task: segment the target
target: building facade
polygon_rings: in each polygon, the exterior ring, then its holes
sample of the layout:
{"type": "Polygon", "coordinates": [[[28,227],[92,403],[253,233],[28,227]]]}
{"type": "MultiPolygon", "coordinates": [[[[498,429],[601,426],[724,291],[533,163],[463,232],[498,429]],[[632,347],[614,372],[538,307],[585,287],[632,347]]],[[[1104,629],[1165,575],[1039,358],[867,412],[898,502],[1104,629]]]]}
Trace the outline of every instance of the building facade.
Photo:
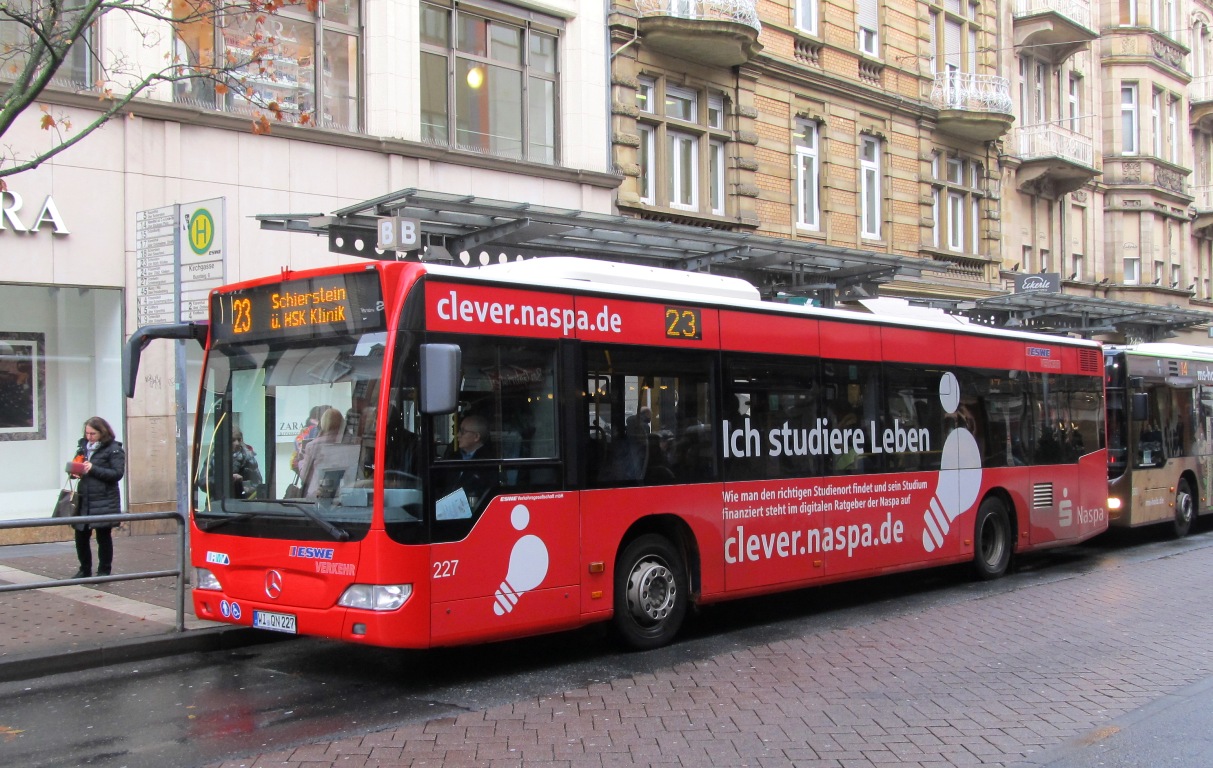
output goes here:
{"type": "MultiPolygon", "coordinates": [[[[843,306],[880,294],[956,310],[1007,297],[1028,273],[1058,276],[1052,300],[1183,313],[1153,330],[1204,339],[1208,327],[1192,319],[1213,310],[1213,96],[1212,6],[1200,0],[1128,0],[1098,6],[1078,0],[625,0],[606,4],[561,0],[325,0],[254,20],[185,15],[153,36],[120,12],[109,13],[89,30],[89,46],[76,46],[42,101],[80,127],[97,114],[98,76],[152,69],[171,59],[201,71],[219,61],[244,61],[268,38],[274,51],[221,82],[182,81],[157,84],[99,131],[40,167],[9,178],[0,203],[0,341],[0,371],[22,403],[13,426],[0,426],[0,458],[12,471],[0,491],[0,517],[48,515],[84,418],[97,413],[113,421],[132,456],[126,494],[133,510],[171,508],[175,499],[176,389],[197,390],[198,352],[187,347],[184,377],[169,343],[146,352],[135,400],[121,397],[121,344],[141,322],[156,315],[157,265],[147,259],[147,214],[207,200],[219,210],[222,258],[213,279],[232,281],[348,260],[323,239],[265,231],[253,216],[286,212],[322,215],[402,189],[495,199],[729,234],[715,263],[744,265],[744,235],[789,243],[788,274],[814,270],[812,254],[846,254],[848,267],[814,281],[762,286],[768,294],[815,298],[825,284],[843,306]]],[[[29,115],[3,136],[3,143],[27,154],[53,140],[29,115]]],[[[0,17],[0,88],[22,48],[20,27],[0,17]]],[[[1112,342],[1138,339],[1138,327],[1071,328],[1112,342]]],[[[455,254],[467,264],[501,256],[479,250],[455,254]]],[[[292,438],[295,424],[283,423],[279,439],[292,438]]]]}
{"type": "MultiPolygon", "coordinates": [[[[202,356],[195,345],[185,345],[185,382],[181,382],[172,342],[153,343],[144,354],[134,400],[123,398],[121,369],[123,343],[144,319],[175,319],[177,308],[148,302],[163,289],[145,218],[171,206],[210,201],[223,255],[215,278],[226,282],[354,260],[331,252],[326,240],[262,231],[253,216],[278,210],[326,212],[394,190],[411,187],[465,195],[472,191],[540,205],[577,205],[588,212],[611,213],[618,179],[608,164],[605,23],[602,10],[577,2],[505,3],[355,2],[292,6],[265,23],[282,42],[265,69],[240,73],[280,114],[266,113],[271,132],[256,136],[250,127],[259,108],[234,90],[188,82],[158,86],[85,140],[35,169],[8,177],[0,199],[0,346],[0,386],[11,381],[20,410],[0,427],[0,462],[7,468],[0,489],[0,519],[49,516],[85,419],[99,414],[111,422],[127,449],[130,464],[123,497],[133,512],[176,508],[176,388],[184,385],[192,412],[202,356]]],[[[126,15],[113,11],[91,29],[93,50],[115,58],[122,49],[150,68],[173,54],[193,63],[240,52],[258,30],[197,22],[180,25],[150,47],[126,15]]],[[[79,130],[97,115],[96,74],[110,64],[73,47],[73,55],[40,101],[79,130]]],[[[4,135],[2,140],[20,155],[50,145],[35,108],[4,135]]],[[[0,17],[0,89],[23,40],[13,22],[0,17]]],[[[298,425],[283,423],[280,439],[293,439],[298,425]]],[[[177,246],[188,254],[186,220],[177,246]]]]}

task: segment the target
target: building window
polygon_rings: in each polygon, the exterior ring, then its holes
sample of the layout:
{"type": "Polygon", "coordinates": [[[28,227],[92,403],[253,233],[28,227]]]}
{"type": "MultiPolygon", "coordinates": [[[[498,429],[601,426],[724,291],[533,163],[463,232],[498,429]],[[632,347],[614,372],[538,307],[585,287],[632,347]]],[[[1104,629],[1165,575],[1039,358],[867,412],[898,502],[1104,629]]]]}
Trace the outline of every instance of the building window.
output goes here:
{"type": "Polygon", "coordinates": [[[882,235],[881,148],[881,141],[873,136],[861,136],[860,174],[861,200],[861,232],[863,237],[869,239],[881,239],[882,235]]]}
{"type": "Polygon", "coordinates": [[[421,92],[423,141],[492,155],[549,164],[558,163],[557,111],[558,92],[557,29],[532,20],[509,23],[480,15],[461,6],[455,9],[421,4],[421,92]]]}
{"type": "Polygon", "coordinates": [[[877,0],[858,0],[857,7],[858,47],[861,52],[874,57],[879,55],[879,16],[877,0]]]}
{"type": "Polygon", "coordinates": [[[670,207],[694,210],[698,205],[698,147],[695,136],[669,131],[668,174],[666,179],[670,193],[670,207]]]}
{"type": "Polygon", "coordinates": [[[1136,285],[1140,283],[1141,276],[1140,271],[1140,258],[1134,255],[1126,255],[1123,260],[1124,264],[1124,283],[1127,285],[1136,285]]]}
{"type": "Polygon", "coordinates": [[[639,181],[639,194],[641,201],[652,205],[655,201],[655,181],[651,171],[653,167],[655,155],[655,130],[650,126],[641,125],[639,129],[640,143],[638,150],[638,163],[640,172],[639,181]]]}
{"type": "Polygon", "coordinates": [[[817,0],[796,0],[795,11],[796,9],[796,18],[795,23],[797,28],[811,34],[817,34],[818,28],[818,11],[817,0]]]}
{"type": "Polygon", "coordinates": [[[1086,207],[1072,204],[1070,222],[1070,237],[1072,253],[1072,271],[1071,280],[1086,280],[1085,265],[1085,255],[1088,251],[1086,207]]]}
{"type": "Polygon", "coordinates": [[[638,82],[637,93],[636,97],[637,101],[637,107],[643,112],[651,114],[655,112],[655,95],[656,86],[653,80],[646,78],[640,78],[638,82]]]}
{"type": "Polygon", "coordinates": [[[1119,0],[1120,26],[1132,27],[1137,25],[1137,0],[1119,0]]]}
{"type": "Polygon", "coordinates": [[[709,173],[709,200],[711,213],[723,216],[725,208],[725,173],[726,163],[724,142],[714,140],[710,142],[709,173]]]}
{"type": "Polygon", "coordinates": [[[270,113],[275,119],[351,131],[361,130],[360,64],[361,26],[360,4],[353,2],[281,6],[272,14],[234,13],[225,18],[193,12],[192,16],[175,24],[175,43],[179,59],[197,72],[214,74],[216,65],[227,70],[225,87],[218,94],[213,80],[193,79],[174,83],[174,100],[180,103],[244,113],[270,113]],[[268,39],[274,41],[270,55],[253,61],[268,39]]]}
{"type": "Polygon", "coordinates": [[[1151,25],[1154,29],[1171,38],[1178,39],[1178,34],[1176,12],[1176,4],[1174,0],[1151,0],[1151,25]]]}
{"type": "Polygon", "coordinates": [[[724,129],[724,102],[723,97],[717,96],[711,96],[708,100],[708,106],[707,123],[710,128],[719,129],[724,129]]]}
{"type": "Polygon", "coordinates": [[[727,210],[727,190],[726,183],[729,134],[725,129],[727,109],[723,94],[666,84],[662,79],[645,77],[639,79],[637,128],[641,143],[638,160],[640,166],[641,200],[647,204],[723,216],[727,210]]]}
{"type": "Polygon", "coordinates": [[[1163,157],[1162,103],[1163,96],[1161,91],[1155,90],[1152,93],[1151,112],[1151,121],[1153,149],[1154,156],[1159,158],[1163,157]]]}
{"type": "Polygon", "coordinates": [[[688,122],[694,121],[697,113],[697,97],[694,91],[670,86],[672,87],[667,87],[665,102],[665,116],[688,122]]]}
{"type": "Polygon", "coordinates": [[[983,196],[984,168],[979,162],[958,157],[946,157],[937,152],[932,161],[934,219],[936,230],[933,241],[939,247],[941,239],[940,232],[946,233],[946,246],[949,251],[961,253],[978,254],[980,245],[979,229],[980,213],[980,201],[983,196]]]}
{"type": "Polygon", "coordinates": [[[813,230],[820,230],[819,178],[820,174],[819,135],[818,124],[812,121],[798,120],[793,135],[795,145],[797,226],[813,230]]]}
{"type": "MultiPolygon", "coordinates": [[[[38,41],[27,27],[15,21],[5,21],[9,16],[18,17],[34,13],[32,0],[9,0],[4,3],[5,11],[0,17],[0,79],[13,79],[18,77],[28,61],[31,52],[38,41]]],[[[68,48],[65,59],[59,67],[50,83],[51,87],[75,90],[91,90],[98,86],[96,81],[103,76],[94,52],[98,49],[98,38],[97,25],[92,25],[68,48]]],[[[73,22],[72,13],[61,4],[53,4],[64,28],[73,22]]],[[[43,14],[43,4],[39,3],[38,14],[43,14]]]]}
{"type": "Polygon", "coordinates": [[[1067,103],[1068,121],[1070,130],[1076,133],[1080,131],[1081,109],[1081,77],[1072,73],[1069,76],[1068,86],[1067,103]]]}
{"type": "Polygon", "coordinates": [[[1167,126],[1168,156],[1171,163],[1179,164],[1181,148],[1179,134],[1179,111],[1181,103],[1179,97],[1173,97],[1168,100],[1167,126]]]}
{"type": "Polygon", "coordinates": [[[1135,155],[1139,153],[1137,84],[1123,84],[1121,90],[1121,115],[1122,155],[1135,155]]]}
{"type": "Polygon", "coordinates": [[[978,3],[963,3],[958,0],[928,0],[931,7],[929,11],[929,65],[933,74],[946,74],[946,102],[950,107],[963,108],[966,102],[963,74],[978,74],[978,63],[977,59],[979,35],[983,31],[979,21],[978,3]]]}

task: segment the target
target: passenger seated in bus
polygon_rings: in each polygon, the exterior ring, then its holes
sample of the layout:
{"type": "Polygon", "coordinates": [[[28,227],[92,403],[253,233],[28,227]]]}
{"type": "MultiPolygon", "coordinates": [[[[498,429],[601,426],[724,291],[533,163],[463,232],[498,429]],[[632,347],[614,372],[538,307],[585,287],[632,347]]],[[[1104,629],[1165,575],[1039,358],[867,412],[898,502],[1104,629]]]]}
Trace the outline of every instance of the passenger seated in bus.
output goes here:
{"type": "MultiPolygon", "coordinates": [[[[468,514],[477,508],[480,503],[496,486],[497,466],[475,466],[447,476],[453,479],[448,491],[440,496],[438,513],[439,519],[453,519],[466,513],[444,512],[450,502],[446,500],[451,494],[461,488],[466,497],[468,514]]],[[[459,422],[455,443],[442,458],[446,461],[490,460],[496,458],[496,451],[490,442],[488,420],[477,414],[468,414],[459,422]]],[[[450,510],[459,509],[463,507],[451,505],[450,510]]]]}
{"type": "Polygon", "coordinates": [[[332,444],[341,444],[344,440],[344,433],[345,417],[336,409],[330,407],[322,413],[319,420],[317,436],[309,441],[304,447],[299,462],[298,472],[304,488],[308,487],[314,468],[319,445],[332,444]]]}
{"type": "Polygon", "coordinates": [[[1163,436],[1161,430],[1156,422],[1151,422],[1141,433],[1138,442],[1139,448],[1138,465],[1143,466],[1160,466],[1164,463],[1163,456],[1163,436]]]}
{"type": "Polygon", "coordinates": [[[651,432],[652,412],[650,406],[641,406],[636,414],[629,416],[626,420],[626,431],[629,436],[640,435],[646,435],[651,432]]]}
{"type": "Polygon", "coordinates": [[[483,417],[477,414],[468,414],[460,422],[454,442],[443,458],[447,460],[454,459],[462,460],[495,458],[493,449],[490,445],[488,423],[483,417]]]}

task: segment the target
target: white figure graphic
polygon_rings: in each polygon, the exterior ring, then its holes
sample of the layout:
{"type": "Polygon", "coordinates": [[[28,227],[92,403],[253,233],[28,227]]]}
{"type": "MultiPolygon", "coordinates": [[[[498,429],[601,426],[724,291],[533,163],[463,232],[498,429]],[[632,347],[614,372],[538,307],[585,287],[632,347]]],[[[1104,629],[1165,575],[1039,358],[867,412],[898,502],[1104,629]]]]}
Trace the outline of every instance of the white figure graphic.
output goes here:
{"type": "MultiPolygon", "coordinates": [[[[980,490],[982,475],[980,450],[974,437],[965,426],[957,426],[947,437],[943,446],[937,491],[924,515],[925,527],[922,538],[924,549],[929,553],[941,546],[950,529],[951,522],[974,503],[980,490]]],[[[939,392],[941,405],[950,414],[956,414],[960,404],[960,385],[953,373],[947,372],[941,378],[939,392]]]]}
{"type": "MultiPolygon", "coordinates": [[[[522,594],[535,588],[542,582],[547,573],[549,562],[548,550],[544,542],[537,536],[528,534],[520,538],[515,544],[512,550],[506,576],[495,593],[496,602],[493,607],[495,614],[501,616],[512,611],[522,594]]],[[[529,509],[525,505],[519,504],[511,511],[511,525],[520,532],[528,526],[530,517],[529,509]]]]}

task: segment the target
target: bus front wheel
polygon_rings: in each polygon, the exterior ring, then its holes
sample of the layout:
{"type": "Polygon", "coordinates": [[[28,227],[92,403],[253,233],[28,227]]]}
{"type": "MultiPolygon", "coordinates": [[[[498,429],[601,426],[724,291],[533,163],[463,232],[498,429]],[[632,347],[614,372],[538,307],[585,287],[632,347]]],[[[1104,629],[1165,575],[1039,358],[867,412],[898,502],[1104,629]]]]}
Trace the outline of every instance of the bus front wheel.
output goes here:
{"type": "Polygon", "coordinates": [[[662,646],[671,641],[679,629],[686,614],[689,588],[682,556],[669,540],[660,535],[649,534],[638,537],[627,545],[616,562],[614,593],[614,626],[622,642],[632,649],[645,650],[662,646]]]}
{"type": "Polygon", "coordinates": [[[1178,483],[1175,499],[1173,529],[1176,538],[1182,538],[1188,535],[1195,516],[1195,500],[1185,479],[1178,483]]]}
{"type": "Polygon", "coordinates": [[[1012,540],[1009,515],[1005,505],[999,498],[991,497],[984,500],[979,507],[975,527],[973,568],[978,579],[983,580],[997,579],[1004,575],[1009,565],[1012,547],[1012,540]]]}

